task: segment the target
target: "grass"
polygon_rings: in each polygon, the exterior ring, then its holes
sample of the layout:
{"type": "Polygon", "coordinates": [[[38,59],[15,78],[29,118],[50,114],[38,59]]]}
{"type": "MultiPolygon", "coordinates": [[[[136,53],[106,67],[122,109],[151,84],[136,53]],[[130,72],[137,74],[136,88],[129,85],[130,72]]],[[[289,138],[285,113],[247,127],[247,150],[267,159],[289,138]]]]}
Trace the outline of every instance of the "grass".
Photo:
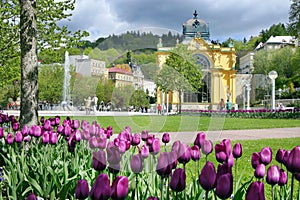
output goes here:
{"type": "Polygon", "coordinates": [[[174,116],[110,116],[98,117],[92,116],[88,117],[84,116],[75,118],[80,120],[84,119],[90,121],[97,121],[102,127],[113,126],[114,133],[118,133],[122,131],[124,127],[129,126],[132,128],[132,132],[140,132],[143,130],[147,130],[150,132],[173,132],[196,131],[219,130],[233,130],[254,129],[275,128],[296,127],[300,127],[300,119],[252,119],[217,117],[205,117],[182,115],[178,115],[174,116]]]}

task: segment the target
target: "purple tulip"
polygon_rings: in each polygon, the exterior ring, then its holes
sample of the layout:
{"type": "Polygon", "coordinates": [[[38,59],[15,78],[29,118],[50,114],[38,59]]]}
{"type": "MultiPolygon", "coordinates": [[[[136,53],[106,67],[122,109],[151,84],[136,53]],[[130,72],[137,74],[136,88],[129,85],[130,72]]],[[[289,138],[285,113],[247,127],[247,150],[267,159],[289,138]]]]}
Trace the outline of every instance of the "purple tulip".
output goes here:
{"type": "Polygon", "coordinates": [[[176,141],[172,144],[171,152],[172,151],[173,151],[177,153],[178,153],[180,146],[181,142],[178,140],[176,141]]]}
{"type": "Polygon", "coordinates": [[[223,175],[228,173],[232,174],[232,166],[230,166],[226,163],[222,164],[219,164],[217,168],[217,177],[219,177],[223,175]]]}
{"type": "Polygon", "coordinates": [[[149,148],[149,152],[153,155],[155,155],[159,153],[160,151],[160,142],[159,138],[154,138],[154,139],[150,147],[149,148]]]}
{"type": "Polygon", "coordinates": [[[55,124],[57,127],[60,123],[60,116],[55,116],[55,124]]]}
{"type": "Polygon", "coordinates": [[[150,147],[152,144],[154,140],[155,136],[152,134],[148,134],[148,136],[146,140],[146,144],[150,147]]]}
{"type": "Polygon", "coordinates": [[[91,199],[94,200],[100,200],[98,199],[106,200],[110,198],[111,194],[110,182],[107,174],[100,174],[96,179],[95,183],[94,184],[91,189],[90,194],[91,199]]]}
{"type": "Polygon", "coordinates": [[[231,173],[226,173],[217,178],[216,189],[216,194],[219,198],[224,199],[228,199],[231,195],[233,191],[233,177],[231,173]]]}
{"type": "Polygon", "coordinates": [[[168,134],[167,132],[163,134],[162,138],[162,142],[166,144],[170,142],[170,137],[169,132],[168,134]]]}
{"type": "Polygon", "coordinates": [[[143,168],[143,162],[142,158],[140,154],[135,154],[137,155],[133,155],[131,159],[130,166],[133,173],[138,173],[142,172],[143,168]]]}
{"type": "Polygon", "coordinates": [[[34,127],[33,130],[33,135],[36,137],[40,137],[42,135],[42,131],[41,126],[32,126],[34,127]]]}
{"type": "Polygon", "coordinates": [[[201,148],[203,154],[207,156],[208,155],[213,151],[213,144],[211,140],[204,140],[201,148]]]}
{"type": "Polygon", "coordinates": [[[265,200],[264,189],[264,184],[262,182],[258,181],[251,183],[247,190],[246,195],[246,200],[265,200]]]}
{"type": "Polygon", "coordinates": [[[278,150],[276,154],[276,158],[275,156],[276,161],[280,163],[280,164],[283,163],[284,153],[285,155],[285,150],[282,149],[278,149],[278,150]]]}
{"type": "Polygon", "coordinates": [[[115,147],[117,146],[113,146],[109,148],[107,148],[107,160],[109,164],[119,164],[121,159],[120,152],[119,153],[119,148],[115,147]]]}
{"type": "Polygon", "coordinates": [[[239,158],[242,156],[242,147],[241,143],[236,143],[233,148],[233,154],[234,158],[238,159],[239,158]]]}
{"type": "Polygon", "coordinates": [[[78,120],[73,120],[72,123],[72,128],[77,129],[80,127],[80,121],[78,120]]]}
{"type": "Polygon", "coordinates": [[[194,145],[196,145],[200,148],[201,148],[204,141],[206,137],[205,133],[203,132],[199,132],[196,137],[195,142],[194,140],[194,145]]]}
{"type": "Polygon", "coordinates": [[[119,147],[118,148],[120,153],[123,154],[125,153],[127,148],[126,141],[127,140],[116,138],[114,141],[115,146],[119,147]]]}
{"type": "Polygon", "coordinates": [[[106,155],[104,151],[100,149],[98,152],[93,152],[92,163],[93,168],[98,171],[101,171],[105,169],[106,167],[106,155]]]}
{"type": "Polygon", "coordinates": [[[253,168],[256,169],[256,167],[260,164],[261,164],[260,158],[260,154],[256,152],[255,152],[253,153],[252,154],[251,163],[253,168]]]}
{"type": "Polygon", "coordinates": [[[271,185],[274,185],[278,183],[280,178],[280,171],[278,166],[273,165],[269,167],[267,171],[266,182],[271,185]]]}
{"type": "Polygon", "coordinates": [[[45,131],[42,136],[42,143],[44,144],[48,144],[50,140],[49,136],[49,132],[47,131],[45,131]]]}
{"type": "Polygon", "coordinates": [[[194,145],[195,146],[191,147],[190,154],[191,152],[191,159],[194,161],[200,160],[200,150],[198,146],[194,145]]]}
{"type": "Polygon", "coordinates": [[[283,161],[282,161],[285,166],[287,167],[287,165],[289,157],[291,151],[290,150],[286,150],[283,157],[283,161]]]}
{"type": "Polygon", "coordinates": [[[209,161],[207,161],[205,165],[202,169],[201,173],[199,177],[199,181],[201,186],[204,190],[209,191],[215,188],[216,182],[216,173],[215,168],[213,163],[209,161]]]}
{"type": "Polygon", "coordinates": [[[108,167],[108,171],[113,174],[115,175],[119,173],[120,171],[120,166],[121,168],[120,163],[115,164],[109,163],[108,167]]]}
{"type": "Polygon", "coordinates": [[[54,132],[50,132],[49,138],[50,140],[50,144],[54,145],[57,144],[58,140],[58,133],[54,132]]]}
{"type": "Polygon", "coordinates": [[[28,135],[24,137],[23,140],[25,142],[29,142],[31,139],[31,137],[32,136],[28,135]]]}
{"type": "Polygon", "coordinates": [[[128,182],[128,177],[124,176],[118,176],[113,182],[111,188],[111,198],[114,200],[122,200],[126,198],[128,194],[128,186],[129,180],[128,182]]]}
{"type": "Polygon", "coordinates": [[[278,184],[279,186],[283,186],[287,184],[288,177],[286,172],[282,169],[280,169],[280,178],[278,184]]]}
{"type": "Polygon", "coordinates": [[[26,199],[27,200],[38,200],[37,196],[33,193],[29,195],[26,199]]]}
{"type": "Polygon", "coordinates": [[[21,132],[19,131],[17,131],[15,135],[15,140],[17,143],[21,143],[23,140],[23,136],[21,132]]]}
{"type": "Polygon", "coordinates": [[[293,148],[290,153],[287,161],[287,165],[286,166],[288,170],[292,173],[300,173],[300,146],[297,146],[293,148]]]}
{"type": "Polygon", "coordinates": [[[21,131],[21,132],[23,136],[27,136],[29,133],[29,129],[27,125],[24,125],[21,131]]]}
{"type": "Polygon", "coordinates": [[[82,134],[81,134],[80,130],[76,129],[73,134],[74,134],[75,140],[76,142],[80,142],[82,138],[82,134]]]}
{"type": "Polygon", "coordinates": [[[0,138],[1,140],[4,136],[4,131],[2,127],[0,127],[0,138]]]}
{"type": "Polygon", "coordinates": [[[272,151],[270,147],[266,147],[262,149],[260,153],[260,159],[263,164],[268,165],[272,160],[272,151]]]}
{"type": "Polygon", "coordinates": [[[221,163],[225,162],[227,158],[227,156],[225,150],[225,146],[222,144],[216,144],[215,147],[215,152],[216,160],[221,163]]]}
{"type": "Polygon", "coordinates": [[[255,169],[254,176],[257,178],[263,178],[265,175],[265,168],[266,168],[264,164],[258,164],[258,165],[255,169]]]}
{"type": "Polygon", "coordinates": [[[135,133],[132,138],[131,144],[132,146],[136,146],[140,144],[141,137],[139,133],[135,133]]]}
{"type": "Polygon", "coordinates": [[[191,151],[190,146],[186,145],[188,144],[182,143],[181,142],[179,149],[177,156],[178,156],[178,162],[181,163],[185,164],[189,162],[191,158],[191,151]]]}
{"type": "Polygon", "coordinates": [[[172,169],[176,169],[177,165],[177,161],[178,163],[177,158],[177,153],[173,151],[171,151],[171,153],[170,151],[168,155],[169,157],[169,162],[171,166],[172,169]]]}
{"type": "Polygon", "coordinates": [[[6,144],[10,144],[8,145],[13,144],[14,140],[14,137],[12,133],[11,133],[7,134],[7,136],[5,142],[6,140],[6,144]]]}
{"type": "Polygon", "coordinates": [[[156,167],[156,171],[159,176],[166,177],[170,175],[172,171],[172,165],[169,159],[170,157],[167,152],[162,152],[158,158],[157,164],[156,167]]]}
{"type": "Polygon", "coordinates": [[[12,125],[12,129],[15,131],[19,130],[20,125],[19,122],[13,122],[12,125]]]}
{"type": "Polygon", "coordinates": [[[78,180],[77,185],[75,191],[75,198],[78,199],[84,199],[88,198],[89,194],[89,186],[86,180],[82,179],[83,180],[78,180]]]}
{"type": "Polygon", "coordinates": [[[141,155],[143,159],[147,158],[149,154],[149,147],[145,144],[144,144],[141,149],[140,152],[141,155]]]}
{"type": "Polygon", "coordinates": [[[46,131],[51,131],[52,130],[51,121],[49,120],[45,120],[43,124],[43,129],[46,131]]]}
{"type": "Polygon", "coordinates": [[[141,139],[146,142],[148,137],[148,131],[144,130],[141,132],[141,139]]]}
{"type": "Polygon", "coordinates": [[[170,183],[170,187],[173,191],[178,192],[180,192],[184,190],[186,186],[186,174],[184,169],[178,168],[177,167],[171,177],[170,183]]]}

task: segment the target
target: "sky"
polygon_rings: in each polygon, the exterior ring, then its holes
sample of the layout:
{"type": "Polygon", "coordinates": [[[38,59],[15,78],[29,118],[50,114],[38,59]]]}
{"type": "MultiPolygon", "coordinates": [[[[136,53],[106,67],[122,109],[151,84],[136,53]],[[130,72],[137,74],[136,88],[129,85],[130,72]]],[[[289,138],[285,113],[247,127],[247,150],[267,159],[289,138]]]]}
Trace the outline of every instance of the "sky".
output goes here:
{"type": "Polygon", "coordinates": [[[247,40],[252,36],[257,36],[264,29],[268,29],[271,25],[281,23],[288,23],[290,0],[76,0],[75,9],[72,13],[73,15],[66,24],[71,31],[80,30],[87,30],[91,35],[85,39],[93,41],[101,37],[106,37],[113,34],[117,35],[128,31],[137,30],[143,30],[150,31],[154,33],[168,32],[169,30],[175,33],[182,34],[182,24],[192,17],[195,10],[198,12],[198,18],[202,19],[208,23],[210,28],[210,39],[215,40],[223,41],[229,38],[238,39],[242,40],[245,36],[247,40]]]}

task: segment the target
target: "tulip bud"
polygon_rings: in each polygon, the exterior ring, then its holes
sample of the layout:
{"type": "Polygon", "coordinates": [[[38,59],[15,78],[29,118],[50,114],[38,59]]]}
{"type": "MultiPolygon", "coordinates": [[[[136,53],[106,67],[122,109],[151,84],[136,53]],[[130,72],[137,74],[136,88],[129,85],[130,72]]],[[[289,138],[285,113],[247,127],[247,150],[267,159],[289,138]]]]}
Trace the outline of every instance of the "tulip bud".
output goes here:
{"type": "Polygon", "coordinates": [[[111,191],[110,182],[107,174],[100,174],[96,179],[95,183],[94,184],[91,189],[90,194],[90,196],[92,200],[105,199],[109,199],[111,195],[111,191]]]}
{"type": "Polygon", "coordinates": [[[28,135],[24,137],[23,140],[25,142],[29,142],[31,139],[31,137],[32,136],[28,135]]]}
{"type": "Polygon", "coordinates": [[[113,182],[111,188],[111,198],[114,200],[122,200],[126,198],[128,194],[128,177],[124,176],[118,176],[113,182]]]}
{"type": "Polygon", "coordinates": [[[178,153],[178,162],[181,163],[185,164],[189,162],[191,158],[190,148],[187,144],[183,143],[181,143],[180,146],[178,153]]]}
{"type": "Polygon", "coordinates": [[[181,142],[178,140],[174,142],[172,146],[171,151],[173,151],[177,153],[178,153],[180,146],[181,142]]]}
{"type": "Polygon", "coordinates": [[[227,158],[227,156],[225,152],[225,146],[222,144],[216,144],[215,147],[215,152],[216,160],[221,163],[225,162],[227,158]]]}
{"type": "Polygon", "coordinates": [[[34,136],[36,137],[40,137],[42,135],[42,131],[41,126],[35,126],[34,131],[34,136]]]}
{"type": "Polygon", "coordinates": [[[184,190],[186,186],[186,174],[184,169],[178,168],[177,167],[171,177],[170,183],[170,187],[173,191],[178,192],[180,192],[184,190]]]}
{"type": "Polygon", "coordinates": [[[24,125],[21,132],[23,136],[27,136],[29,132],[29,129],[27,125],[24,125]]]}
{"type": "Polygon", "coordinates": [[[208,155],[212,152],[213,148],[213,144],[211,140],[204,140],[201,148],[202,152],[204,155],[208,155]]]}
{"type": "Polygon", "coordinates": [[[241,143],[236,143],[233,148],[233,155],[235,159],[236,157],[236,159],[241,157],[242,155],[242,147],[241,143]]]}
{"type": "Polygon", "coordinates": [[[267,173],[266,182],[271,185],[274,185],[278,183],[280,178],[280,171],[278,166],[273,165],[269,167],[267,173]]]}
{"type": "Polygon", "coordinates": [[[283,157],[283,161],[282,161],[285,166],[287,167],[287,165],[289,157],[291,151],[290,150],[286,150],[283,157]]]}
{"type": "Polygon", "coordinates": [[[191,152],[190,150],[191,154],[191,159],[194,161],[196,161],[200,159],[200,150],[198,146],[194,145],[195,146],[191,147],[191,152]]]}
{"type": "Polygon", "coordinates": [[[256,152],[255,151],[252,155],[251,162],[253,168],[256,169],[256,167],[260,164],[261,164],[260,158],[260,154],[256,152]]]}
{"type": "Polygon", "coordinates": [[[149,147],[145,144],[144,144],[141,149],[141,152],[140,152],[143,159],[147,158],[149,154],[149,147]]]}
{"type": "Polygon", "coordinates": [[[133,155],[131,159],[130,166],[133,173],[138,173],[142,172],[143,168],[143,162],[140,154],[136,154],[138,155],[133,155]]]}
{"type": "Polygon", "coordinates": [[[146,140],[146,144],[150,147],[152,144],[154,140],[155,136],[153,135],[148,135],[148,136],[146,140]]]}
{"type": "Polygon", "coordinates": [[[98,152],[93,152],[92,163],[93,168],[98,171],[101,171],[105,169],[106,167],[106,155],[104,151],[100,149],[98,152]]]}
{"type": "Polygon", "coordinates": [[[9,144],[13,144],[14,140],[14,137],[12,133],[8,133],[10,134],[7,134],[7,137],[5,141],[7,142],[5,143],[11,145],[9,144]]]}
{"type": "Polygon", "coordinates": [[[38,200],[37,196],[33,193],[29,195],[26,199],[27,200],[38,200]]]}
{"type": "Polygon", "coordinates": [[[45,131],[42,136],[42,143],[44,144],[48,144],[50,140],[49,136],[49,132],[47,131],[45,131]]]}
{"type": "Polygon", "coordinates": [[[276,159],[275,157],[276,161],[278,161],[280,164],[283,163],[284,153],[285,155],[285,150],[281,149],[278,149],[277,153],[276,154],[276,159]]]}
{"type": "Polygon", "coordinates": [[[74,129],[78,129],[80,126],[80,121],[78,120],[73,120],[72,123],[72,128],[74,129]]]}
{"type": "Polygon", "coordinates": [[[113,147],[107,148],[107,159],[108,163],[113,164],[119,164],[121,159],[119,149],[115,146],[111,146],[113,147]]]}
{"type": "Polygon", "coordinates": [[[140,140],[141,138],[139,133],[135,133],[133,137],[132,138],[131,144],[132,146],[136,146],[140,144],[140,140]]]}
{"type": "Polygon", "coordinates": [[[246,195],[246,200],[265,200],[264,189],[264,184],[262,182],[258,181],[251,183],[247,190],[246,195]]]}
{"type": "Polygon", "coordinates": [[[293,148],[290,153],[287,161],[287,165],[286,166],[288,170],[292,173],[300,173],[300,146],[297,146],[293,148]]]}
{"type": "Polygon", "coordinates": [[[47,131],[51,131],[51,129],[52,129],[50,120],[45,120],[44,124],[43,125],[44,130],[47,131]]]}
{"type": "Polygon", "coordinates": [[[260,159],[263,164],[268,165],[272,160],[272,151],[270,147],[266,147],[262,149],[260,153],[260,159]]]}
{"type": "Polygon", "coordinates": [[[141,138],[143,141],[147,141],[148,135],[148,131],[144,130],[141,132],[141,138]]]}
{"type": "Polygon", "coordinates": [[[1,140],[4,136],[4,130],[1,126],[0,128],[0,138],[1,140]]]}
{"type": "Polygon", "coordinates": [[[50,136],[49,140],[50,138],[50,144],[54,145],[57,144],[58,140],[58,134],[55,132],[51,132],[49,138],[50,136]]]}
{"type": "Polygon", "coordinates": [[[257,178],[263,178],[265,175],[265,165],[263,164],[258,164],[258,165],[255,169],[254,176],[257,178]]]}
{"type": "Polygon", "coordinates": [[[233,177],[231,173],[226,173],[217,178],[216,190],[216,194],[219,198],[224,199],[228,199],[231,195],[233,191],[233,177]]]}
{"type": "Polygon", "coordinates": [[[15,131],[19,130],[20,125],[19,122],[13,122],[12,125],[12,129],[15,131]]]}
{"type": "Polygon", "coordinates": [[[167,132],[163,134],[162,138],[162,142],[166,144],[170,142],[170,137],[169,132],[168,134],[167,132]]]}
{"type": "Polygon", "coordinates": [[[153,141],[153,142],[149,148],[149,152],[153,155],[155,155],[159,153],[160,151],[160,142],[159,138],[155,138],[153,141]]]}
{"type": "Polygon", "coordinates": [[[17,131],[15,135],[15,140],[17,143],[21,143],[23,140],[23,136],[21,132],[19,131],[17,131]]]}
{"type": "Polygon", "coordinates": [[[280,178],[278,184],[279,186],[283,186],[287,184],[288,176],[287,178],[287,173],[282,169],[280,169],[280,178]]]}
{"type": "Polygon", "coordinates": [[[60,123],[60,116],[55,116],[55,124],[57,127],[60,123]]]}
{"type": "Polygon", "coordinates": [[[88,198],[89,194],[89,188],[88,184],[86,180],[82,179],[83,180],[78,180],[77,185],[75,191],[75,198],[78,199],[84,199],[88,198]]]}
{"type": "Polygon", "coordinates": [[[209,191],[215,188],[216,182],[216,173],[215,168],[213,163],[209,161],[207,161],[205,165],[202,169],[201,173],[199,177],[199,181],[202,188],[205,190],[209,191]]]}
{"type": "Polygon", "coordinates": [[[195,142],[194,140],[194,145],[196,145],[200,148],[201,148],[204,141],[206,137],[205,133],[203,132],[199,132],[196,137],[195,142]]]}
{"type": "Polygon", "coordinates": [[[171,174],[172,170],[172,166],[169,160],[170,157],[169,156],[167,152],[162,152],[158,158],[158,159],[156,167],[156,171],[159,176],[165,177],[171,174]]]}

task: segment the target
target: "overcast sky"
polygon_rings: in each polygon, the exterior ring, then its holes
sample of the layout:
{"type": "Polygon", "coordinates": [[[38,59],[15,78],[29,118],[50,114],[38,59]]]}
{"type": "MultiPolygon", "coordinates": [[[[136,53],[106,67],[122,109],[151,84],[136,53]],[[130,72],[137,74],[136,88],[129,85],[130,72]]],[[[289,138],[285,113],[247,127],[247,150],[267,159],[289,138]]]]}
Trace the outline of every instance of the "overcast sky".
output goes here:
{"type": "Polygon", "coordinates": [[[230,37],[236,39],[243,39],[245,36],[248,40],[250,36],[257,36],[261,30],[269,28],[271,25],[280,23],[288,23],[290,0],[77,0],[75,6],[71,20],[67,24],[71,30],[86,30],[91,34],[87,39],[93,41],[100,37],[105,37],[114,34],[116,35],[128,31],[139,29],[143,29],[150,30],[155,33],[164,30],[172,30],[182,34],[182,24],[189,19],[193,17],[193,11],[198,10],[198,18],[205,20],[210,26],[211,39],[223,41],[230,37]]]}

